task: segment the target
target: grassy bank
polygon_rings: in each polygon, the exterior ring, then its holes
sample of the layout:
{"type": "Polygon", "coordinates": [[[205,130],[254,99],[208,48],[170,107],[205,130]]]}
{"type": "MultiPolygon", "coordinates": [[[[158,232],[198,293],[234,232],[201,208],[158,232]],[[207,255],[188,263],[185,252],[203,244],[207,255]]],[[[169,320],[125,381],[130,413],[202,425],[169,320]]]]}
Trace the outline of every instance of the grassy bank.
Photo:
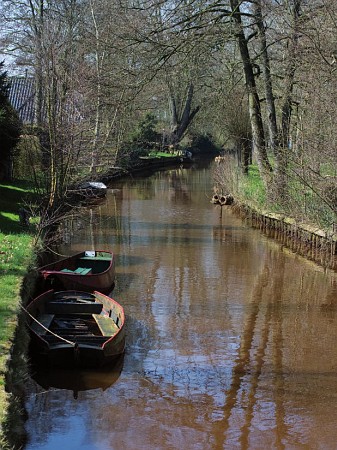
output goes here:
{"type": "MultiPolygon", "coordinates": [[[[0,303],[0,421],[1,425],[0,448],[7,448],[4,436],[5,423],[8,422],[8,412],[11,406],[10,401],[11,393],[6,391],[12,391],[13,383],[13,376],[9,374],[14,339],[17,332],[23,283],[29,267],[34,262],[35,256],[33,245],[34,229],[21,226],[18,213],[30,191],[28,186],[21,183],[15,184],[0,184],[0,303]]],[[[20,381],[16,379],[15,384],[19,385],[20,381]]]]}
{"type": "Polygon", "coordinates": [[[322,169],[322,173],[318,179],[303,181],[296,171],[290,166],[285,178],[285,186],[281,198],[277,197],[278,186],[270,184],[268,194],[262,181],[259,170],[256,164],[249,165],[247,174],[243,174],[236,161],[231,155],[224,155],[216,164],[213,175],[215,183],[215,189],[217,193],[231,193],[237,202],[244,204],[261,212],[278,213],[292,218],[298,222],[306,223],[324,230],[329,233],[336,227],[337,218],[336,213],[337,194],[336,175],[331,176],[332,167],[322,169]]]}
{"type": "Polygon", "coordinates": [[[230,193],[234,199],[233,209],[239,217],[246,220],[249,225],[260,230],[302,256],[317,263],[325,268],[336,270],[337,266],[337,222],[336,209],[332,201],[336,195],[336,187],[331,178],[331,191],[326,191],[326,185],[320,188],[303,183],[294,177],[288,176],[286,187],[283,192],[282,202],[272,201],[275,186],[269,186],[270,191],[268,196],[256,164],[250,165],[248,169],[248,173],[244,174],[238,167],[237,162],[230,154],[217,159],[213,174],[215,183],[214,190],[215,194],[225,195],[230,193]]]}

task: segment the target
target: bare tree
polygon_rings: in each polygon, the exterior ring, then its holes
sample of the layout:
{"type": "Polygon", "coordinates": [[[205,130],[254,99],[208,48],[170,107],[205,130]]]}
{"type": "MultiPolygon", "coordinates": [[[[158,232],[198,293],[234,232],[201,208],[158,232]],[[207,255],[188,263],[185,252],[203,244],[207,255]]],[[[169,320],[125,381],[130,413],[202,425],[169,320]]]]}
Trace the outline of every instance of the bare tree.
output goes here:
{"type": "Polygon", "coordinates": [[[35,76],[35,123],[44,157],[45,169],[44,176],[46,181],[45,188],[48,195],[48,207],[53,208],[64,195],[66,187],[68,183],[69,171],[76,154],[73,147],[75,141],[76,105],[76,70],[78,62],[76,56],[76,45],[78,41],[79,6],[80,0],[64,0],[60,2],[41,0],[21,2],[20,4],[7,0],[7,48],[14,56],[24,61],[26,67],[35,76]]]}

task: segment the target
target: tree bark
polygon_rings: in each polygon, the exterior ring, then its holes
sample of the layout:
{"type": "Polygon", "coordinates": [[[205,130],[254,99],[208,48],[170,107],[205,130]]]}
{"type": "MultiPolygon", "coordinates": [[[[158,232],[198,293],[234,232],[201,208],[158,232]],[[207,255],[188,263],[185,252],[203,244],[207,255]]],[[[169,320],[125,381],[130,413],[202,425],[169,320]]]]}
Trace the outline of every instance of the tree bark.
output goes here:
{"type": "Polygon", "coordinates": [[[280,202],[286,201],[287,175],[290,146],[290,128],[292,112],[293,91],[295,74],[297,66],[296,61],[296,51],[298,43],[298,22],[300,15],[301,0],[293,0],[291,11],[293,23],[293,32],[289,40],[288,51],[288,64],[286,70],[284,82],[284,87],[283,102],[281,110],[281,128],[279,148],[276,154],[275,165],[275,183],[276,195],[280,202]]]}
{"type": "Polygon", "coordinates": [[[188,127],[199,110],[200,106],[195,107],[192,111],[192,105],[194,88],[192,81],[189,86],[186,100],[184,108],[179,118],[176,103],[173,91],[170,92],[171,97],[172,113],[172,131],[168,139],[168,140],[171,145],[175,145],[180,142],[186,131],[188,127]]]}
{"type": "Polygon", "coordinates": [[[256,156],[261,177],[267,189],[269,188],[272,176],[272,168],[269,162],[266,149],[260,101],[257,91],[256,82],[252,62],[249,54],[248,43],[243,30],[243,26],[241,18],[240,4],[239,0],[231,0],[232,16],[237,28],[236,35],[242,60],[249,103],[249,113],[251,122],[253,141],[253,146],[256,156]]]}
{"type": "Polygon", "coordinates": [[[102,66],[104,59],[105,54],[100,48],[100,43],[101,39],[98,27],[96,20],[96,17],[92,1],[90,0],[90,5],[91,15],[94,27],[95,35],[95,52],[94,50],[95,57],[96,79],[96,94],[95,117],[95,123],[92,142],[91,155],[90,173],[95,174],[98,161],[98,143],[100,135],[101,129],[101,123],[102,119],[101,114],[101,78],[102,66]]]}
{"type": "Polygon", "coordinates": [[[275,153],[278,147],[278,131],[276,114],[275,101],[273,91],[269,56],[267,48],[266,29],[263,19],[262,12],[261,0],[256,0],[255,7],[255,13],[257,26],[259,31],[258,35],[259,41],[260,52],[262,60],[262,71],[264,78],[266,101],[267,119],[268,123],[270,144],[271,148],[275,153]]]}
{"type": "Polygon", "coordinates": [[[293,35],[290,37],[288,57],[288,65],[286,69],[285,82],[285,88],[283,97],[282,114],[281,143],[284,148],[289,148],[290,130],[290,125],[292,110],[292,96],[294,84],[294,78],[296,70],[296,51],[298,43],[298,22],[300,15],[301,0],[293,0],[292,12],[293,26],[293,35]]]}

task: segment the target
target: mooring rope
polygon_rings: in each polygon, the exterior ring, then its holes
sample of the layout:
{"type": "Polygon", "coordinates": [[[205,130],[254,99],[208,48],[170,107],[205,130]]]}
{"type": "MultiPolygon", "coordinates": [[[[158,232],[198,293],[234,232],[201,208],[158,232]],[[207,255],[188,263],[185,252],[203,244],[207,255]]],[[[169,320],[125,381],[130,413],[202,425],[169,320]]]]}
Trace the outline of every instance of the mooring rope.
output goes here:
{"type": "Polygon", "coordinates": [[[21,307],[28,316],[32,319],[40,326],[48,332],[57,338],[71,345],[75,348],[79,345],[75,342],[70,341],[57,334],[53,332],[48,328],[46,327],[40,322],[31,314],[29,312],[23,305],[20,305],[21,307]]]}

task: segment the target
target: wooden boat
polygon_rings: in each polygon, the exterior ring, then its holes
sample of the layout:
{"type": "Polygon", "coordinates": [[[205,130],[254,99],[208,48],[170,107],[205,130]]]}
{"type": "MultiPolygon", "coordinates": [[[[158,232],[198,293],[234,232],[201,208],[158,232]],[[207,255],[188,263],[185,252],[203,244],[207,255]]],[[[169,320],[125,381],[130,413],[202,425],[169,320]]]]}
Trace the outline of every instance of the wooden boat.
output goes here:
{"type": "Polygon", "coordinates": [[[40,291],[46,290],[52,288],[56,290],[77,290],[90,292],[97,290],[105,294],[110,293],[113,288],[115,277],[115,272],[114,257],[113,253],[105,251],[84,251],[44,266],[39,268],[39,272],[43,281],[40,291]]]}
{"type": "Polygon", "coordinates": [[[65,367],[100,367],[112,363],[124,352],[125,344],[125,332],[124,327],[125,319],[123,307],[113,299],[99,292],[90,293],[77,291],[59,291],[49,290],[35,298],[25,309],[28,327],[31,337],[31,345],[32,353],[42,362],[50,366],[65,367]]]}
{"type": "Polygon", "coordinates": [[[89,196],[105,196],[107,192],[107,187],[103,182],[91,181],[87,181],[80,184],[79,187],[80,190],[84,191],[85,194],[89,196]]]}

